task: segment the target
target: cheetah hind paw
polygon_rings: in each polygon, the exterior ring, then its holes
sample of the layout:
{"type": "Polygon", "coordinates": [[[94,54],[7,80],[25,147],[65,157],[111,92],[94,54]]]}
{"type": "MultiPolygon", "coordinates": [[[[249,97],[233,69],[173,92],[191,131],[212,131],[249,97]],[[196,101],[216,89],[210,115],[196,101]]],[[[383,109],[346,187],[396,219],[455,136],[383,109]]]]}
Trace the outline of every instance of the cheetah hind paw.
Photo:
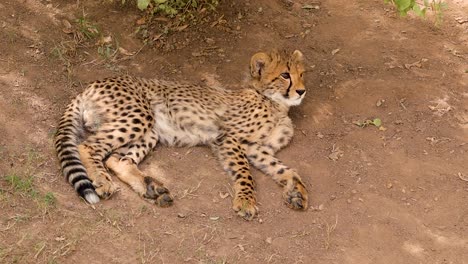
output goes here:
{"type": "Polygon", "coordinates": [[[146,200],[152,203],[154,203],[161,207],[168,207],[172,205],[173,203],[173,199],[168,189],[166,188],[160,183],[154,179],[148,176],[144,177],[144,181],[146,185],[146,193],[142,195],[146,200]]]}
{"type": "Polygon", "coordinates": [[[115,183],[111,180],[109,176],[103,173],[100,178],[95,181],[92,183],[95,188],[95,191],[99,197],[106,200],[110,198],[113,194],[119,191],[120,189],[119,185],[115,183]]]}
{"type": "Polygon", "coordinates": [[[296,181],[292,187],[290,188],[285,187],[285,191],[283,195],[286,203],[288,207],[289,207],[296,210],[307,210],[308,206],[308,193],[303,183],[299,181],[296,181]]]}
{"type": "Polygon", "coordinates": [[[237,214],[243,218],[248,221],[252,220],[257,213],[258,212],[258,208],[255,203],[255,200],[251,198],[247,197],[235,197],[233,201],[233,207],[232,207],[237,213],[237,214]]]}

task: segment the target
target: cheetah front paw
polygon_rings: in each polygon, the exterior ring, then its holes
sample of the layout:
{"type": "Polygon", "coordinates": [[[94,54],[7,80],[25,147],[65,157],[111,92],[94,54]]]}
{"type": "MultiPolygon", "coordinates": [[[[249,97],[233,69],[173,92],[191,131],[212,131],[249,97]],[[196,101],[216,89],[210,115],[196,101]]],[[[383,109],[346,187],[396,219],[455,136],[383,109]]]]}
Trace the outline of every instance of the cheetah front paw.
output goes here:
{"type": "Polygon", "coordinates": [[[148,176],[144,177],[144,181],[146,185],[146,192],[142,196],[149,201],[156,204],[161,207],[167,207],[172,205],[173,203],[173,199],[171,195],[170,194],[169,190],[160,183],[154,179],[148,176]]]}
{"type": "Polygon", "coordinates": [[[292,183],[290,187],[286,186],[285,187],[285,191],[283,195],[286,203],[290,208],[297,210],[306,210],[308,207],[308,193],[304,185],[301,181],[297,180],[295,180],[293,184],[292,183]]]}
{"type": "Polygon", "coordinates": [[[233,201],[233,208],[237,213],[240,216],[246,220],[252,220],[257,213],[258,209],[256,205],[255,199],[253,197],[237,196],[236,196],[233,201]]]}
{"type": "Polygon", "coordinates": [[[117,184],[113,182],[110,176],[110,175],[104,173],[100,173],[96,180],[95,179],[92,183],[95,188],[95,190],[99,197],[105,199],[109,199],[113,194],[119,190],[120,190],[120,188],[117,184]]]}

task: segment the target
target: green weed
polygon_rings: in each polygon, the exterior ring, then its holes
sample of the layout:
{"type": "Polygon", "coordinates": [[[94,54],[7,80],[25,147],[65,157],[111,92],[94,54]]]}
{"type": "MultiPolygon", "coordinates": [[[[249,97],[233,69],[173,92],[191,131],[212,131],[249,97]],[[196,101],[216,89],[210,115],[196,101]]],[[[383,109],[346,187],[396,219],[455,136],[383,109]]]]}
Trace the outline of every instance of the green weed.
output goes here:
{"type": "Polygon", "coordinates": [[[95,24],[94,24],[90,21],[84,16],[80,17],[76,21],[78,27],[78,31],[84,38],[88,39],[92,39],[96,38],[100,36],[100,32],[95,24]]]}
{"type": "Polygon", "coordinates": [[[43,200],[43,204],[47,207],[55,207],[56,203],[56,198],[52,192],[47,192],[44,196],[42,202],[43,200]]]}
{"type": "Polygon", "coordinates": [[[32,177],[23,178],[15,174],[10,174],[12,175],[7,175],[5,178],[6,180],[16,192],[27,194],[35,195],[36,193],[33,189],[33,182],[32,177]]]}
{"type": "Polygon", "coordinates": [[[441,0],[423,0],[422,3],[415,0],[384,0],[385,3],[390,3],[394,5],[398,11],[401,16],[406,16],[410,11],[417,15],[421,17],[425,17],[427,10],[434,12],[435,16],[435,25],[439,24],[442,21],[443,11],[447,6],[447,4],[441,0]]]}

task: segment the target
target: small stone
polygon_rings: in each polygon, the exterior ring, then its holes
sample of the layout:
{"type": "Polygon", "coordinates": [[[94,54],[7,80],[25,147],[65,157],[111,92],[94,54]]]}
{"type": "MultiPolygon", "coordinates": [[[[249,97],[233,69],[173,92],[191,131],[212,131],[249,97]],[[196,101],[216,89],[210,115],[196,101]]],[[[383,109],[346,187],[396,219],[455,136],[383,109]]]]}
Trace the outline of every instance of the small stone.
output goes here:
{"type": "Polygon", "coordinates": [[[265,241],[269,244],[272,244],[272,238],[271,237],[267,237],[265,241]]]}
{"type": "Polygon", "coordinates": [[[357,192],[357,190],[353,190],[355,189],[351,190],[351,193],[356,194],[357,192]]]}
{"type": "Polygon", "coordinates": [[[376,106],[379,107],[386,101],[384,99],[380,99],[376,102],[376,106]]]}
{"type": "Polygon", "coordinates": [[[180,218],[186,218],[186,217],[183,213],[179,213],[176,215],[180,218]]]}
{"type": "Polygon", "coordinates": [[[322,204],[320,204],[317,209],[318,211],[322,211],[324,209],[324,205],[322,204]]]}
{"type": "Polygon", "coordinates": [[[391,183],[387,183],[386,187],[387,189],[391,189],[393,186],[393,184],[391,183]]]}
{"type": "Polygon", "coordinates": [[[336,199],[337,197],[335,195],[331,195],[330,197],[330,201],[331,199],[332,201],[336,199]]]}
{"type": "Polygon", "coordinates": [[[351,200],[349,199],[347,199],[347,203],[350,204],[351,204],[351,200]]]}

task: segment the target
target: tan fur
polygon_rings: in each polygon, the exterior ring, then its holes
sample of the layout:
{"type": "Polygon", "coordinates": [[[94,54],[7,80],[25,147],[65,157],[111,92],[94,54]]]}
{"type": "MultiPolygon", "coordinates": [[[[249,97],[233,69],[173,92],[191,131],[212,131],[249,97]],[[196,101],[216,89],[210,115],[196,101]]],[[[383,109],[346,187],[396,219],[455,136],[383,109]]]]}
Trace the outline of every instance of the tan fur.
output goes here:
{"type": "Polygon", "coordinates": [[[252,57],[250,65],[252,79],[250,87],[238,90],[225,90],[219,87],[200,86],[159,80],[150,80],[125,76],[95,81],[71,103],[61,121],[56,138],[56,148],[65,175],[79,193],[89,201],[93,194],[90,182],[99,196],[107,199],[116,189],[107,170],[111,170],[119,178],[144,198],[152,200],[161,206],[171,205],[172,201],[168,191],[156,180],[143,174],[137,166],[158,142],[173,146],[210,145],[226,171],[234,180],[234,192],[233,209],[245,219],[252,219],[257,211],[254,181],[250,172],[249,163],[272,177],[284,190],[284,199],[288,206],[295,209],[306,209],[308,200],[306,188],[298,174],[274,157],[274,153],[288,144],[293,135],[293,126],[288,114],[290,106],[299,105],[305,95],[303,56],[301,52],[295,51],[291,54],[273,51],[257,53],[252,57]],[[84,129],[92,133],[76,150],[76,136],[84,129]],[[86,169],[89,181],[85,179],[82,168],[86,169]]]}

